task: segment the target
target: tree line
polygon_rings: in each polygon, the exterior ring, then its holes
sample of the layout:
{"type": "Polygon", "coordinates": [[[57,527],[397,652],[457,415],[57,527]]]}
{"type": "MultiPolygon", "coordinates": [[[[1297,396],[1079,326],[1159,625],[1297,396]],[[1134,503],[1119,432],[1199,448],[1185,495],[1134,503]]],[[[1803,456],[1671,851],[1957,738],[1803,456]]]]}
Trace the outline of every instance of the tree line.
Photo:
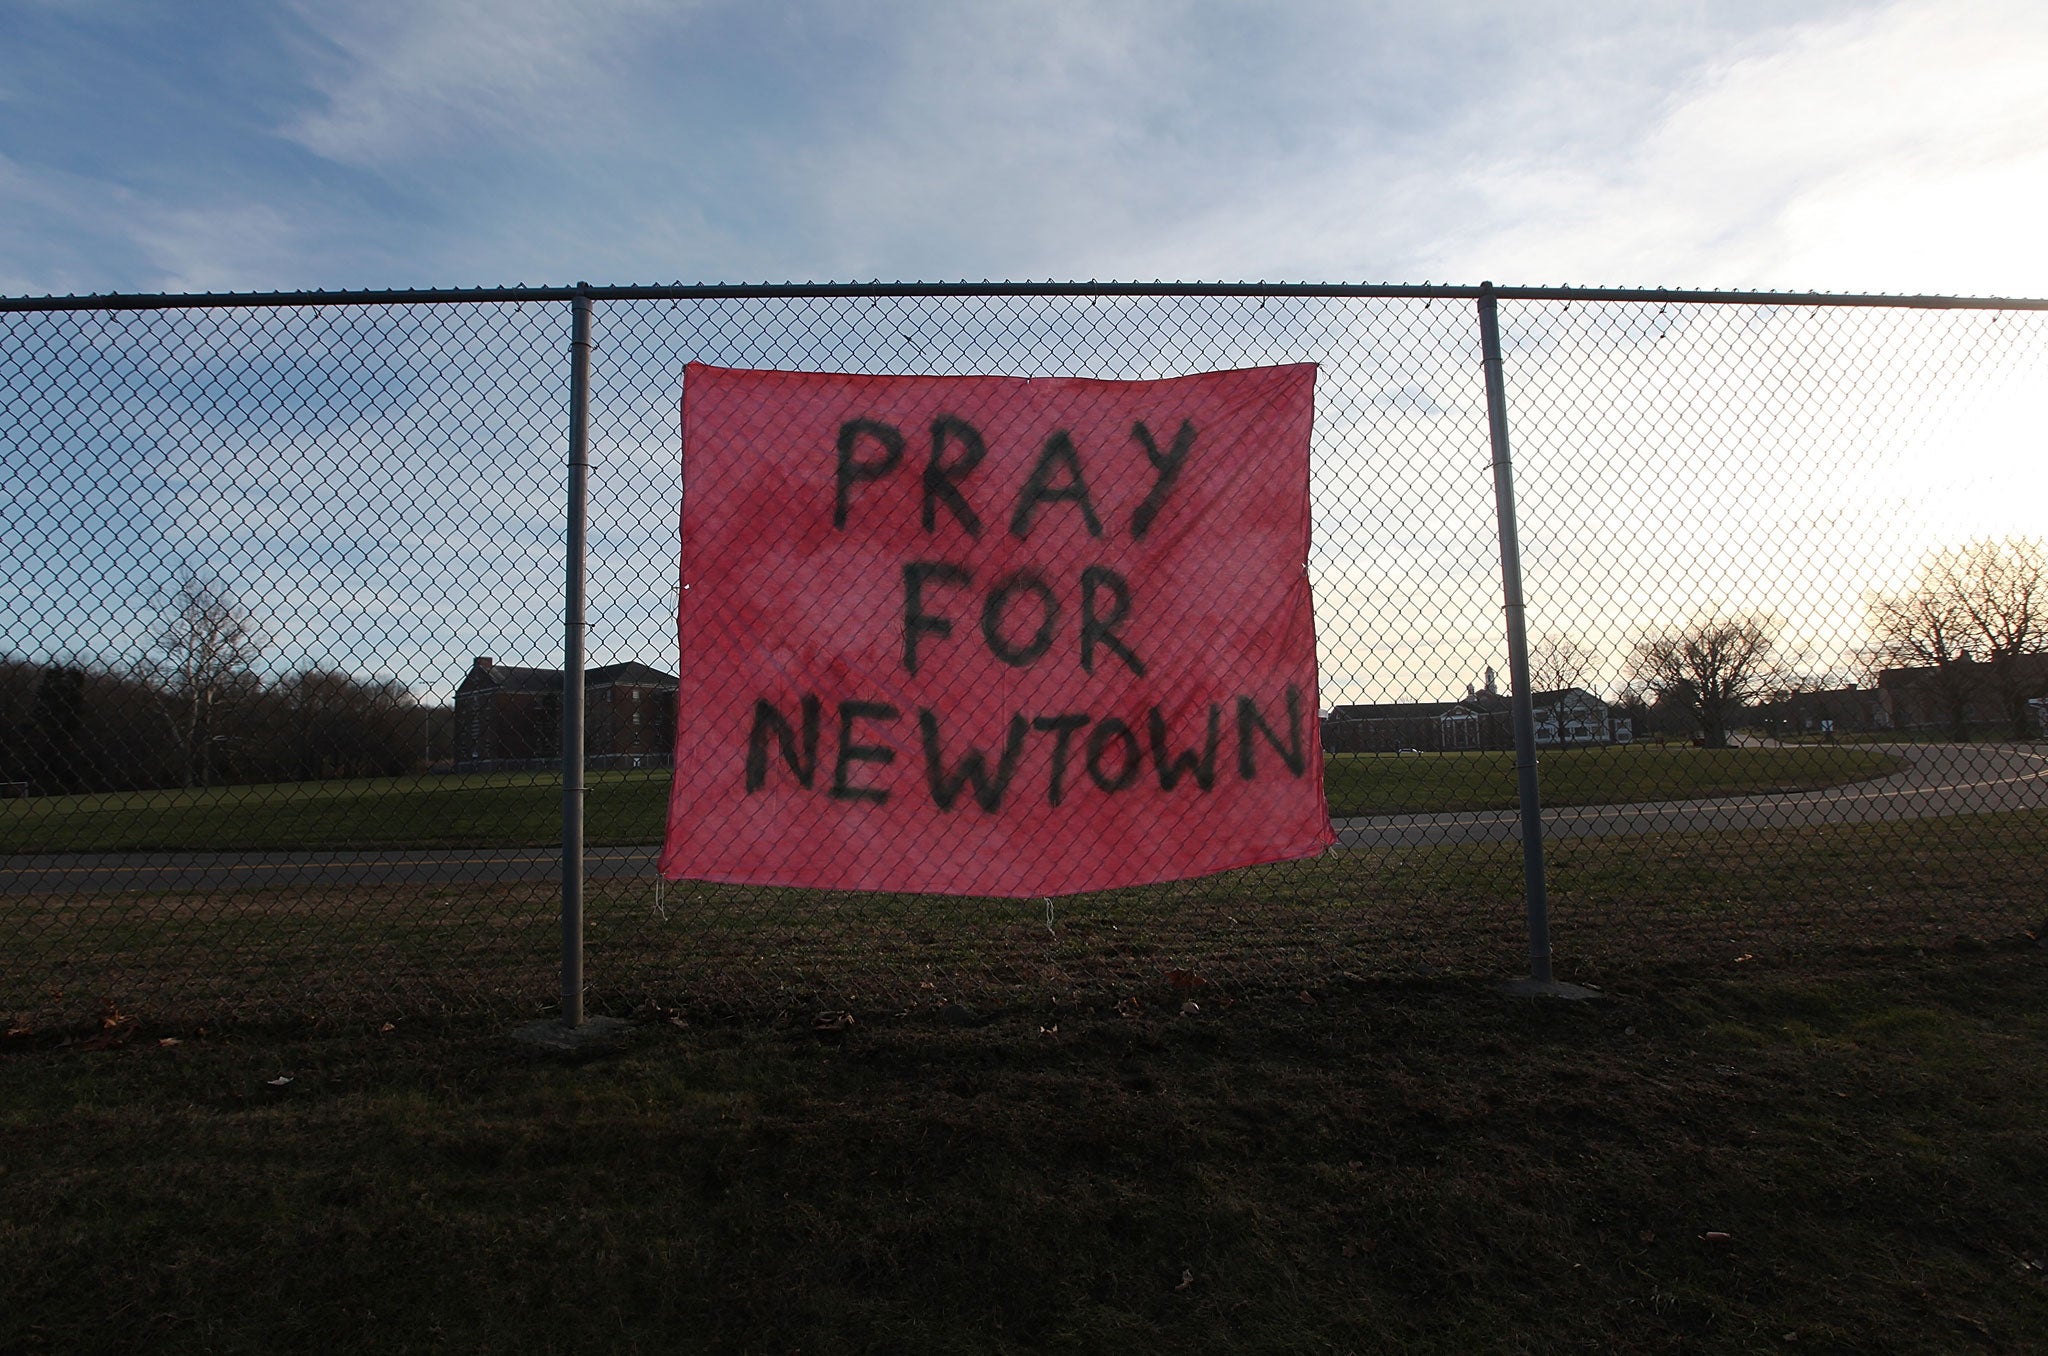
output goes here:
{"type": "MultiPolygon", "coordinates": [[[[126,666],[34,662],[0,656],[0,783],[26,783],[35,794],[392,776],[453,759],[453,713],[423,708],[404,684],[315,666],[267,679],[258,670],[268,644],[246,609],[222,588],[188,577],[170,590],[143,653],[126,666]]],[[[1869,598],[1864,669],[1909,668],[1938,702],[1948,734],[1968,739],[1986,706],[1997,711],[1999,732],[2023,739],[2034,734],[2029,701],[2048,694],[2048,554],[2041,539],[2013,537],[1942,549],[1925,556],[1906,590],[1869,598]]],[[[1820,690],[1828,680],[1800,674],[1782,648],[1783,622],[1766,611],[1705,613],[1682,625],[1648,629],[1630,643],[1614,704],[1629,714],[1636,730],[1687,734],[1720,748],[1757,707],[1820,690]]],[[[1590,686],[1603,661],[1596,649],[1570,636],[1548,635],[1531,645],[1531,681],[1539,692],[1590,686]]]]}
{"type": "Polygon", "coordinates": [[[314,666],[266,680],[257,669],[268,645],[246,610],[224,591],[199,579],[186,579],[167,598],[143,654],[127,665],[44,663],[0,657],[0,783],[25,783],[35,795],[399,775],[451,756],[452,721],[448,712],[424,709],[404,684],[314,666]]]}
{"type": "MultiPolygon", "coordinates": [[[[2003,735],[2024,739],[2036,735],[2029,703],[2048,692],[2048,550],[2039,538],[2010,537],[1937,550],[1924,557],[1906,590],[1871,595],[1865,608],[1869,643],[1857,666],[1872,676],[1886,669],[1905,669],[1938,700],[1944,732],[1961,740],[1987,724],[2003,735]],[[1979,718],[1988,708],[1996,719],[1979,718]]],[[[1630,712],[1639,730],[1685,731],[1709,747],[1726,747],[1735,728],[1760,705],[1787,703],[1842,680],[1801,672],[1782,648],[1783,620],[1768,612],[1751,611],[1705,613],[1682,625],[1650,628],[1629,646],[1615,703],[1630,712]]],[[[1597,651],[1572,636],[1546,635],[1531,644],[1531,685],[1540,692],[1587,685],[1602,661],[1597,651]]]]}
{"type": "Polygon", "coordinates": [[[2048,694],[2048,684],[2033,658],[2048,653],[2048,555],[2040,539],[2014,538],[1937,551],[1924,558],[1912,588],[1896,596],[1878,596],[1870,606],[1870,626],[1877,656],[1888,665],[1922,669],[1942,705],[1952,733],[1968,736],[1972,698],[1986,688],[2012,734],[2023,738],[2031,734],[2029,701],[2048,694]]]}

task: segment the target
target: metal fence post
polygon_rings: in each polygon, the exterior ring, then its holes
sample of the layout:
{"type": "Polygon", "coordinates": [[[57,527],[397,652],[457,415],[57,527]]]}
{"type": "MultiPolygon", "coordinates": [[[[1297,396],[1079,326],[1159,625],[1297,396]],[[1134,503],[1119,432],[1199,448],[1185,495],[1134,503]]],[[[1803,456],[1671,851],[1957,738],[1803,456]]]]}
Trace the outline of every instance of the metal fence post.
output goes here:
{"type": "Polygon", "coordinates": [[[587,533],[589,389],[592,301],[581,285],[572,302],[572,319],[565,581],[564,655],[562,714],[562,1023],[574,1029],[584,1021],[583,928],[585,765],[586,537],[587,533]]]}
{"type": "Polygon", "coordinates": [[[1483,282],[1477,302],[1480,325],[1501,559],[1524,865],[1530,965],[1529,987],[1536,991],[1555,992],[1551,962],[1541,808],[1521,566],[1496,296],[1491,282],[1483,282]]]}

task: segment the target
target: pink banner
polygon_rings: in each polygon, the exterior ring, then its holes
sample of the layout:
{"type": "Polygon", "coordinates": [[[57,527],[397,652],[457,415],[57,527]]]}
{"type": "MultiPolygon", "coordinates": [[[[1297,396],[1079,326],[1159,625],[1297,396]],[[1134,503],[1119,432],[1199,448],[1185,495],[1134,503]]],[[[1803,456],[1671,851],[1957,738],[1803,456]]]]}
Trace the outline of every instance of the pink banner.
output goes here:
{"type": "Polygon", "coordinates": [[[1322,777],[1308,551],[1308,459],[1315,367],[1303,364],[1146,381],[984,377],[888,377],[736,370],[690,364],[684,384],[679,718],[663,871],[668,877],[789,886],[1031,897],[1165,881],[1317,853],[1332,842],[1322,777]]]}

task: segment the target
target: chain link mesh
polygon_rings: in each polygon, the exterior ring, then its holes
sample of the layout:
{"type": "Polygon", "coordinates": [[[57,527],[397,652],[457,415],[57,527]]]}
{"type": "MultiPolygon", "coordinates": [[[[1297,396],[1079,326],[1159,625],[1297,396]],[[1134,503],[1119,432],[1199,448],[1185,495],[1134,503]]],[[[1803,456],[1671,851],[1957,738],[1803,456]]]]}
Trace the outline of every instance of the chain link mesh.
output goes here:
{"type": "MultiPolygon", "coordinates": [[[[1338,974],[1510,974],[1524,962],[1523,888],[1493,466],[1473,304],[1462,297],[932,294],[607,299],[595,308],[589,505],[586,970],[598,1006],[795,1011],[1008,1002],[1157,1001],[1253,988],[1310,989],[1338,974]],[[1145,378],[1299,361],[1319,364],[1310,484],[1322,747],[1339,848],[1319,858],[1163,886],[1035,901],[664,884],[655,873],[675,726],[680,389],[687,362],[793,370],[1145,378]]],[[[186,1021],[546,1013],[556,997],[564,503],[569,309],[559,301],[10,311],[0,323],[0,422],[11,582],[0,604],[0,1007],[11,1028],[80,1024],[121,1010],[186,1021]]],[[[2048,393],[2038,312],[1555,299],[1501,306],[1558,968],[1579,978],[1812,949],[2003,936],[2041,923],[2048,637],[2039,623],[2043,484],[2034,412],[2048,393]]]]}
{"type": "Polygon", "coordinates": [[[1547,753],[1544,776],[1563,793],[1546,819],[1560,963],[1609,963],[1623,952],[1728,961],[1817,945],[1939,944],[2043,931],[2048,792],[2048,575],[2038,413],[2048,393],[2040,312],[1635,302],[1585,305],[1551,301],[1503,306],[1535,690],[1583,687],[1622,709],[1635,726],[1633,748],[1547,753]],[[1684,800],[1632,784],[1643,754],[1734,770],[1718,796],[1684,800]],[[1618,878],[1677,905],[1647,912],[1574,909],[1588,888],[1605,894],[1618,878]]]}

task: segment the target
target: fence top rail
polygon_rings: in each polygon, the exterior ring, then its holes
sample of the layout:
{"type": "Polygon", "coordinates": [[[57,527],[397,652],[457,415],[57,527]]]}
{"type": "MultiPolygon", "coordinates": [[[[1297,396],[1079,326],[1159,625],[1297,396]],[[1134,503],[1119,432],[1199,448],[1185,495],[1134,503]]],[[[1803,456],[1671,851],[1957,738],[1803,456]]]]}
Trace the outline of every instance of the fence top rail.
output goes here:
{"type": "Polygon", "coordinates": [[[583,297],[594,301],[871,298],[1078,297],[1240,298],[1477,299],[1578,302],[1627,302],[1781,306],[2045,311],[2048,298],[1690,289],[1496,285],[1221,282],[876,282],[730,283],[333,290],[197,293],[121,293],[0,298],[0,312],[94,311],[468,303],[561,302],[583,297]]]}

